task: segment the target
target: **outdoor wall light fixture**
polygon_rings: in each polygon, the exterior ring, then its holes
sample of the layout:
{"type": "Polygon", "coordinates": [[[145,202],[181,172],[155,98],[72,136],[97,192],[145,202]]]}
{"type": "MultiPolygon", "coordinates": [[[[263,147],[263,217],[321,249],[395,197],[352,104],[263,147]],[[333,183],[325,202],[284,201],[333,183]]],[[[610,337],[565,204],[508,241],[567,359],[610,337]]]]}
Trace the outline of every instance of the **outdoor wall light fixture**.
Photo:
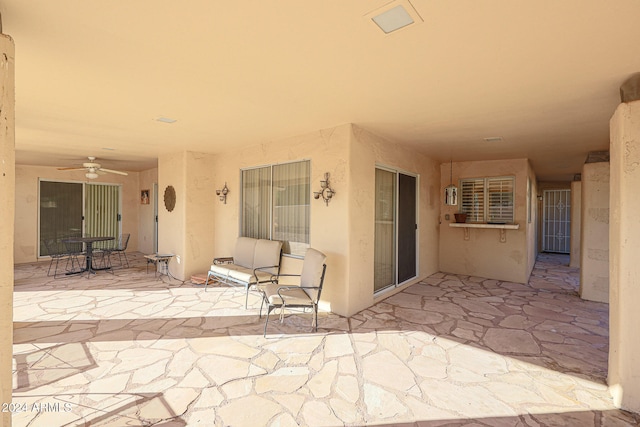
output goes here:
{"type": "Polygon", "coordinates": [[[225,205],[226,203],[226,198],[229,191],[226,181],[224,187],[220,190],[216,190],[216,194],[219,198],[219,200],[224,202],[225,205]]]}
{"type": "Polygon", "coordinates": [[[321,185],[321,190],[317,192],[314,192],[314,199],[318,199],[322,198],[328,207],[329,202],[335,194],[335,191],[330,187],[329,178],[330,175],[327,171],[324,176],[325,179],[320,181],[321,185]]]}
{"type": "Polygon", "coordinates": [[[458,205],[458,191],[457,186],[453,185],[452,178],[452,162],[451,160],[450,175],[450,186],[445,187],[445,191],[444,195],[445,205],[458,205]]]}

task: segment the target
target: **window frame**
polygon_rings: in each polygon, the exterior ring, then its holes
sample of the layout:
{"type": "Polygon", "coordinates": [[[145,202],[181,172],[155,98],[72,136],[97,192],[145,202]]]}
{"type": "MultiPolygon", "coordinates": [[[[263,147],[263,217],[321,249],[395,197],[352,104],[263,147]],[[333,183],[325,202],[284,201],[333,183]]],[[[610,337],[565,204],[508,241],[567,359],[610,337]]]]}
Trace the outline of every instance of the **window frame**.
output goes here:
{"type": "Polygon", "coordinates": [[[469,223],[487,224],[515,224],[515,205],[516,177],[512,175],[508,176],[465,178],[459,179],[459,203],[458,208],[460,213],[467,213],[467,218],[469,223]],[[490,191],[494,188],[493,184],[510,187],[511,191],[490,191]],[[501,215],[493,216],[492,212],[496,212],[496,208],[501,215]],[[503,210],[510,211],[510,216],[504,215],[503,210]],[[492,196],[496,194],[505,195],[498,198],[492,196]],[[470,199],[477,199],[476,203],[472,206],[473,201],[470,199]],[[479,196],[474,198],[474,193],[479,196]]]}
{"type": "Polygon", "coordinates": [[[283,241],[283,256],[298,258],[304,258],[304,252],[300,249],[305,249],[310,247],[310,229],[311,223],[310,219],[311,201],[311,159],[303,159],[286,162],[273,163],[250,167],[240,169],[240,186],[241,192],[239,205],[239,236],[245,236],[245,208],[244,204],[245,200],[245,172],[260,169],[268,169],[268,196],[268,201],[264,200],[268,205],[268,236],[262,238],[274,239],[275,231],[275,219],[274,210],[276,207],[274,193],[275,189],[274,182],[274,168],[280,166],[286,165],[307,163],[308,177],[306,196],[307,205],[306,222],[306,242],[299,242],[292,240],[283,241]],[[289,242],[296,243],[296,247],[301,250],[296,251],[289,245],[289,242]]]}

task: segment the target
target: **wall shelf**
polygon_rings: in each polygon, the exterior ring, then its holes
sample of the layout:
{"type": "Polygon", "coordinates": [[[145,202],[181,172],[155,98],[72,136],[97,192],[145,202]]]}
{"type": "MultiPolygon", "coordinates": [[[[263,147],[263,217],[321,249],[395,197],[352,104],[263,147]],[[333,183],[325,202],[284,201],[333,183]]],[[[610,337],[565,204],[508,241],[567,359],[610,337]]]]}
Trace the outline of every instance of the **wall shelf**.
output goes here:
{"type": "Polygon", "coordinates": [[[469,240],[470,236],[469,230],[472,228],[485,229],[498,229],[500,232],[500,242],[505,244],[506,240],[506,230],[515,230],[519,229],[519,224],[498,224],[476,223],[450,223],[448,227],[457,228],[462,228],[464,232],[464,240],[469,240]]]}

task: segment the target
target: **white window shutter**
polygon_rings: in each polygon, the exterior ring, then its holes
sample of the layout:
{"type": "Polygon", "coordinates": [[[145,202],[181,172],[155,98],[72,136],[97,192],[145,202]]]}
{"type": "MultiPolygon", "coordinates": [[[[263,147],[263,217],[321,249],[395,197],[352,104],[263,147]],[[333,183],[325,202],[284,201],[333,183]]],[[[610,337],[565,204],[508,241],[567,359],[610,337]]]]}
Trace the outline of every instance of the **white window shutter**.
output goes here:
{"type": "Polygon", "coordinates": [[[460,203],[460,211],[467,214],[467,222],[484,222],[485,212],[484,181],[484,179],[465,179],[460,182],[462,195],[460,203]]]}
{"type": "Polygon", "coordinates": [[[478,223],[490,223],[511,224],[515,221],[514,212],[514,201],[515,177],[498,177],[496,178],[482,178],[464,179],[460,181],[460,211],[467,214],[467,222],[478,223]]]}
{"type": "Polygon", "coordinates": [[[503,177],[501,178],[487,178],[488,211],[487,222],[492,223],[513,223],[514,219],[514,177],[503,177]]]}

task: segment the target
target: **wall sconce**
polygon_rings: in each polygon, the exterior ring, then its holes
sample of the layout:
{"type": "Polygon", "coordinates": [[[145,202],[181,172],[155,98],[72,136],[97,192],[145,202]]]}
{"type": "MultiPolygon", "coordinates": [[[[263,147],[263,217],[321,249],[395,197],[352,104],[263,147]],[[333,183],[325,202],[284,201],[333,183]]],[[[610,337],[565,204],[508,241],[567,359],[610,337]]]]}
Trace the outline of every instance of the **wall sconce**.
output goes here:
{"type": "Polygon", "coordinates": [[[216,195],[219,196],[219,200],[224,202],[225,205],[226,203],[226,198],[229,191],[226,181],[224,187],[220,190],[216,190],[216,195]]]}
{"type": "Polygon", "coordinates": [[[329,180],[329,174],[327,171],[324,176],[325,178],[324,180],[320,181],[321,185],[321,190],[317,192],[314,192],[314,198],[318,200],[321,196],[327,206],[329,202],[335,194],[335,191],[330,187],[329,180]]]}
{"type": "Polygon", "coordinates": [[[445,187],[445,191],[444,195],[445,205],[458,205],[458,191],[457,186],[453,185],[452,176],[452,162],[451,160],[450,175],[450,186],[445,187]]]}

